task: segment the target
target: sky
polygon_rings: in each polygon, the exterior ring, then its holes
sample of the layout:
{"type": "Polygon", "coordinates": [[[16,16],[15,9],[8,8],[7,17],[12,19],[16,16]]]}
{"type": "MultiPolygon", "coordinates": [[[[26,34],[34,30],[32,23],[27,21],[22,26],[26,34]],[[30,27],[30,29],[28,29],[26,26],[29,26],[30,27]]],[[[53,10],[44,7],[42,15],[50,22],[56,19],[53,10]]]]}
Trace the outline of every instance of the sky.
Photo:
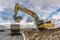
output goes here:
{"type": "MultiPolygon", "coordinates": [[[[13,15],[14,15],[14,8],[16,3],[19,3],[21,7],[25,7],[33,11],[34,12],[38,15],[39,18],[44,20],[44,21],[52,20],[52,21],[55,20],[56,21],[56,20],[59,20],[60,18],[57,17],[60,17],[60,0],[0,0],[0,23],[15,23],[14,19],[13,19],[13,15]],[[58,15],[59,15],[59,16],[58,15]],[[57,19],[58,18],[58,19],[57,19]]],[[[22,21],[24,21],[25,22],[27,20],[27,17],[29,17],[30,15],[24,13],[24,12],[20,11],[18,12],[19,13],[18,16],[22,16],[23,18],[22,21]]],[[[31,20],[34,20],[34,18],[33,17],[30,17],[31,20]]]]}

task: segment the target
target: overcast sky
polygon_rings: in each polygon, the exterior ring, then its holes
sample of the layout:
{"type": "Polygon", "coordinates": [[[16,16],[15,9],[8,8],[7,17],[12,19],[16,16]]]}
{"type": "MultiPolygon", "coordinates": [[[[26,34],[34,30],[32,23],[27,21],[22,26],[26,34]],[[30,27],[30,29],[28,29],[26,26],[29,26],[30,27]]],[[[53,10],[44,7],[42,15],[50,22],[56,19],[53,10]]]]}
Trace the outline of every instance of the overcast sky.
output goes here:
{"type": "MultiPolygon", "coordinates": [[[[51,16],[58,14],[59,14],[60,10],[60,0],[0,0],[0,16],[1,14],[0,18],[0,22],[4,22],[2,23],[6,22],[10,22],[8,21],[13,22],[14,22],[13,18],[12,18],[14,14],[14,7],[16,3],[18,3],[23,6],[35,12],[39,17],[39,18],[43,19],[42,18],[44,19],[52,17],[50,16],[53,15],[51,16]],[[6,19],[5,20],[5,18],[6,18],[6,19]],[[11,20],[13,21],[10,21],[11,20]]],[[[25,17],[28,17],[25,15],[24,13],[25,17]]],[[[22,12],[21,11],[21,13],[22,13],[22,12]]]]}

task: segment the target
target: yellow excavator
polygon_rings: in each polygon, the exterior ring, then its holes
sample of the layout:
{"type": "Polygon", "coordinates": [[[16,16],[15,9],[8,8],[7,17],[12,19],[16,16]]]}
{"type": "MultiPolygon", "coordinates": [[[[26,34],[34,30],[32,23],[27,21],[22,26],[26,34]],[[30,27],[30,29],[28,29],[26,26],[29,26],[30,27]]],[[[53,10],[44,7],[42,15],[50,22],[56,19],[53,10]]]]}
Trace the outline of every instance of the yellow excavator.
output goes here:
{"type": "MultiPolygon", "coordinates": [[[[49,21],[45,22],[43,21],[45,20],[39,20],[39,16],[38,18],[37,14],[30,10],[24,7],[21,7],[18,3],[15,5],[15,9],[14,12],[15,10],[14,18],[16,21],[16,17],[17,15],[19,10],[20,10],[26,13],[27,14],[32,15],[30,16],[34,17],[34,20],[37,26],[35,27],[38,29],[44,28],[42,29],[50,28],[54,28],[55,25],[49,21]]],[[[18,16],[17,18],[19,18],[18,16]]]]}

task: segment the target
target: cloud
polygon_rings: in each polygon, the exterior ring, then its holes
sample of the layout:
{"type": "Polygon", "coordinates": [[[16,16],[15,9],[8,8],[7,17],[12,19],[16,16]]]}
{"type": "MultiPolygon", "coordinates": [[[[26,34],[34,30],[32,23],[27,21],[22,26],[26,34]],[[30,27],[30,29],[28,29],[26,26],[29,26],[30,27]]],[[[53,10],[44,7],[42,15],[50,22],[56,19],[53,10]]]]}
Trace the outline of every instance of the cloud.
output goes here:
{"type": "Polygon", "coordinates": [[[40,1],[34,0],[29,0],[32,2],[40,6],[45,5],[52,5],[60,7],[60,0],[38,0],[40,1]]]}
{"type": "Polygon", "coordinates": [[[2,20],[0,17],[0,22],[2,20]]]}
{"type": "Polygon", "coordinates": [[[5,8],[2,6],[0,6],[0,11],[5,11],[3,9],[5,8]]]}
{"type": "Polygon", "coordinates": [[[14,2],[17,2],[14,0],[0,0],[0,6],[9,7],[13,7],[14,6],[14,2]]]}
{"type": "Polygon", "coordinates": [[[11,19],[7,16],[3,16],[2,19],[4,20],[8,20],[11,19]]]}
{"type": "Polygon", "coordinates": [[[60,0],[45,0],[45,2],[51,5],[54,5],[60,7],[60,0]]]}
{"type": "Polygon", "coordinates": [[[56,24],[60,24],[60,14],[56,14],[54,15],[53,15],[51,19],[52,23],[56,24]]]}
{"type": "Polygon", "coordinates": [[[8,13],[9,14],[10,12],[10,14],[14,13],[14,12],[13,8],[4,8],[4,11],[8,13]]]}

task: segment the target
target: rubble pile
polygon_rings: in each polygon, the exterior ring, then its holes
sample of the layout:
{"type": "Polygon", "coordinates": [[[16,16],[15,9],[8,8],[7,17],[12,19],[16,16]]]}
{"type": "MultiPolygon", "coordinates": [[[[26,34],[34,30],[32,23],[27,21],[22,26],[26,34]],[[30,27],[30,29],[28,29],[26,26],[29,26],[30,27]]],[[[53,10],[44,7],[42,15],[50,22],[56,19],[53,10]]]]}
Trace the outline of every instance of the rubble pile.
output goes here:
{"type": "Polygon", "coordinates": [[[44,30],[40,30],[42,31],[35,29],[23,29],[22,31],[24,34],[28,39],[29,40],[60,40],[60,28],[56,28],[58,29],[51,29],[47,30],[49,29],[44,30]]]}

